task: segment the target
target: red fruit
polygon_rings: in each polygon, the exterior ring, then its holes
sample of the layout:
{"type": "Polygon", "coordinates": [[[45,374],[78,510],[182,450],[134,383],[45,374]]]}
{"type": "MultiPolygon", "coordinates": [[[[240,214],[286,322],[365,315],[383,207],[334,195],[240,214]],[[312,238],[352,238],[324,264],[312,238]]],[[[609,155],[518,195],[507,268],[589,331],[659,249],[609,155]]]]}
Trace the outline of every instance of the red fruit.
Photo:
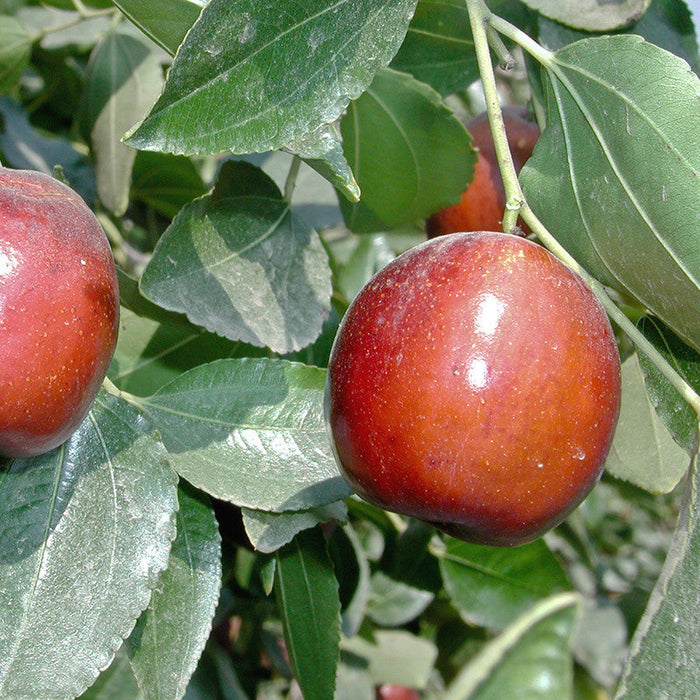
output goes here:
{"type": "Polygon", "coordinates": [[[401,685],[390,683],[385,683],[377,688],[376,696],[377,700],[420,700],[420,694],[417,690],[401,685]]]}
{"type": "Polygon", "coordinates": [[[344,317],[331,353],[326,388],[326,413],[341,470],[359,495],[382,508],[429,521],[455,537],[482,544],[513,545],[533,540],[559,523],[584,499],[601,475],[617,419],[620,396],[619,357],[611,326],[601,305],[587,285],[543,247],[520,237],[490,231],[441,236],[409,250],[382,269],[359,293],[344,317]]]}
{"type": "MultiPolygon", "coordinates": [[[[485,112],[468,121],[467,127],[473,139],[472,146],[478,150],[473,179],[457,204],[439,211],[429,218],[426,225],[429,238],[453,232],[488,230],[500,231],[505,205],[505,194],[487,116],[485,112]]],[[[521,106],[507,106],[502,109],[508,142],[517,174],[531,154],[540,134],[538,125],[528,118],[526,109],[521,106]]],[[[519,220],[523,235],[529,234],[529,229],[519,220]]]]}
{"type": "Polygon", "coordinates": [[[103,231],[91,211],[74,191],[53,178],[41,173],[0,168],[0,456],[25,457],[41,454],[63,443],[83,420],[101,384],[114,351],[118,329],[119,297],[116,272],[109,244],[103,231]]]}

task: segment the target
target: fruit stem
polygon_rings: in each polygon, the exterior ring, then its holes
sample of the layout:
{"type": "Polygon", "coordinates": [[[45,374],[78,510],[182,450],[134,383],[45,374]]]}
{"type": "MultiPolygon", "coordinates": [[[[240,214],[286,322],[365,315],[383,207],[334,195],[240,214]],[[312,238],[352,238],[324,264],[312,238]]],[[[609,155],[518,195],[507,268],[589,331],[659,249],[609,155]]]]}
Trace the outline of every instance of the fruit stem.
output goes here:
{"type": "Polygon", "coordinates": [[[284,198],[289,204],[290,202],[294,191],[299,170],[302,161],[299,157],[295,155],[292,160],[285,184],[284,193],[284,198]]]}
{"type": "Polygon", "coordinates": [[[120,390],[106,375],[101,386],[109,393],[129,403],[135,407],[141,410],[145,404],[136,396],[130,393],[120,390]]]}
{"type": "Polygon", "coordinates": [[[504,185],[507,204],[503,219],[503,229],[506,233],[511,232],[519,215],[545,247],[580,276],[592,289],[610,317],[630,339],[640,351],[647,356],[700,418],[700,397],[622,311],[609,296],[605,286],[583,268],[556,239],[536,216],[525,199],[519,183],[508,145],[489,47],[487,28],[492,28],[507,36],[517,43],[535,59],[546,66],[551,65],[553,54],[516,27],[491,13],[483,0],[466,0],[480,75],[497,159],[504,185]]]}
{"type": "Polygon", "coordinates": [[[487,112],[497,160],[503,181],[507,204],[503,217],[503,229],[507,234],[515,228],[520,208],[524,199],[518,180],[507,139],[494,72],[491,60],[489,41],[489,31],[494,32],[490,24],[492,14],[483,0],[466,0],[479,70],[481,77],[487,112]]]}

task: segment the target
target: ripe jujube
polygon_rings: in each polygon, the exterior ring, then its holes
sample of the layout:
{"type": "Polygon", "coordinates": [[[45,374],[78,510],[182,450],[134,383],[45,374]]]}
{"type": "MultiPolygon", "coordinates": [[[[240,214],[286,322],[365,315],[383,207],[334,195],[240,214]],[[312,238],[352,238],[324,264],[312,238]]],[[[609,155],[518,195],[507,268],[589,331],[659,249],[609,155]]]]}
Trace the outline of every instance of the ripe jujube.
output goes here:
{"type": "MultiPolygon", "coordinates": [[[[467,128],[472,137],[472,145],[478,151],[472,180],[458,203],[434,213],[426,222],[426,231],[429,238],[450,233],[484,230],[500,231],[505,205],[505,191],[498,164],[487,114],[483,112],[467,122],[467,128]]],[[[516,173],[520,172],[521,168],[531,155],[540,134],[539,126],[528,117],[526,107],[518,106],[505,106],[502,111],[508,143],[516,173]]],[[[529,229],[519,220],[522,233],[528,235],[529,229]]]]}
{"type": "Polygon", "coordinates": [[[0,168],[0,455],[11,457],[29,457],[44,453],[64,442],[77,428],[87,413],[101,385],[114,351],[118,332],[119,296],[117,277],[109,242],[92,212],[73,190],[50,176],[37,172],[0,168]]]}
{"type": "Polygon", "coordinates": [[[490,545],[513,545],[531,541],[562,521],[587,495],[601,475],[618,416],[620,393],[620,367],[616,341],[603,307],[585,282],[544,248],[523,238],[490,231],[441,236],[411,249],[384,267],[357,295],[341,323],[330,357],[326,391],[327,420],[341,470],[359,495],[382,508],[422,519],[461,539],[490,545]]]}

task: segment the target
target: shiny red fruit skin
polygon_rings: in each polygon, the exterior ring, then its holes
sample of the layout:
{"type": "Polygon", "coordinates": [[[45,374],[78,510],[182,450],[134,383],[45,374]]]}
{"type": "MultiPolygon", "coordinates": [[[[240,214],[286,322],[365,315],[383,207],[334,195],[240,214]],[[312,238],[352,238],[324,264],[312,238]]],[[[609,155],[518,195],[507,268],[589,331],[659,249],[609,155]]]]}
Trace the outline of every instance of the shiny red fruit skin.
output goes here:
{"type": "Polygon", "coordinates": [[[488,545],[516,545],[531,541],[561,522],[583,499],[600,478],[618,416],[620,393],[620,360],[611,327],[603,308],[588,286],[544,248],[520,237],[494,232],[456,233],[432,239],[404,253],[381,270],[359,293],[344,316],[330,357],[326,390],[327,420],[341,470],[360,496],[379,507],[428,521],[460,539],[488,545]]]}
{"type": "Polygon", "coordinates": [[[63,443],[75,430],[84,418],[102,382],[113,354],[118,331],[119,296],[116,272],[108,240],[92,212],[74,191],[50,176],[37,172],[0,168],[0,455],[11,457],[29,457],[44,453],[63,443]]]}
{"type": "MultiPolygon", "coordinates": [[[[505,206],[505,191],[498,164],[487,114],[483,112],[467,122],[467,128],[472,137],[472,145],[478,152],[473,178],[457,204],[441,210],[430,217],[426,223],[426,230],[429,237],[464,231],[500,230],[505,206]]],[[[509,146],[515,169],[517,174],[531,155],[540,134],[539,126],[528,117],[526,108],[519,106],[505,106],[502,111],[509,146]]],[[[527,236],[531,231],[520,220],[521,233],[527,236]]]]}

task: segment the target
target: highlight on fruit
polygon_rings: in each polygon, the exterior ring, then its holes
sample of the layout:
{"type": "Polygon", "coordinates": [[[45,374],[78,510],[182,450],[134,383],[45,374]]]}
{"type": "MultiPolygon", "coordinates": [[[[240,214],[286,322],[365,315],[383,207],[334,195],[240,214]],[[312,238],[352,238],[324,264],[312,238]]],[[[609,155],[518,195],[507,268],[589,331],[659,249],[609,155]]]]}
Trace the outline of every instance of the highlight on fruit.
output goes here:
{"type": "Polygon", "coordinates": [[[0,168],[0,397],[0,455],[8,457],[30,457],[44,453],[62,444],[78,427],[86,415],[104,379],[116,345],[119,314],[119,295],[116,271],[109,242],[93,213],[76,192],[54,178],[39,172],[0,168]]]}
{"type": "Polygon", "coordinates": [[[518,545],[535,539],[558,524],[579,505],[600,478],[618,417],[620,398],[620,361],[613,331],[601,303],[583,280],[542,246],[518,236],[483,231],[446,235],[425,242],[397,257],[370,280],[352,302],[342,322],[331,353],[326,384],[326,416],[341,472],[360,496],[379,507],[427,521],[459,539],[487,545],[518,545]]]}

